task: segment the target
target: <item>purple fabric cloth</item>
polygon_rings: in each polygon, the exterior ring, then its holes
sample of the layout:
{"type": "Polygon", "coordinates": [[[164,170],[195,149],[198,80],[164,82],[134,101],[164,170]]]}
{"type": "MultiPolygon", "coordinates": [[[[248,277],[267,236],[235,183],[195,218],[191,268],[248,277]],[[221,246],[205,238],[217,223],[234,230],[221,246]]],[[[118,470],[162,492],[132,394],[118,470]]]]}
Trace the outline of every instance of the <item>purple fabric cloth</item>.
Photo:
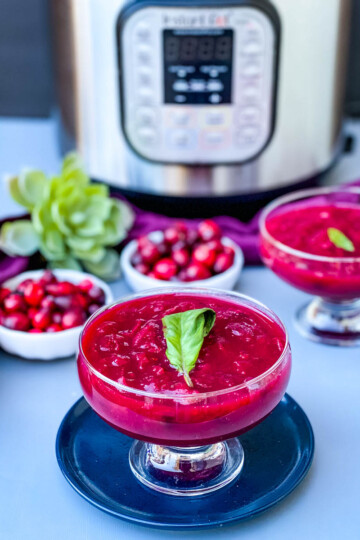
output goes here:
{"type": "MultiPolygon", "coordinates": [[[[10,257],[8,256],[0,250],[0,284],[4,282],[14,276],[26,270],[28,266],[29,262],[29,257],[10,257]]],[[[17,217],[11,217],[0,221],[0,229],[2,224],[6,221],[13,221],[17,219],[22,219],[28,216],[21,216],[17,217]]]]}

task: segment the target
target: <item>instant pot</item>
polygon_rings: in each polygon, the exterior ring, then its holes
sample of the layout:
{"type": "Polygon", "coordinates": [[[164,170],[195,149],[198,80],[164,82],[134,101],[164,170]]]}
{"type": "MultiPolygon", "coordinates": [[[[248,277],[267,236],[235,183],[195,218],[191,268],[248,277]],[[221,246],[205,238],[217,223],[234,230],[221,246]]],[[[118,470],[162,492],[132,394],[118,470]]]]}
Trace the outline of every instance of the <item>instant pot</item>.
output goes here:
{"type": "Polygon", "coordinates": [[[342,146],[342,118],[351,0],[274,0],[270,3],[266,0],[141,0],[130,2],[119,0],[53,0],[53,18],[62,144],[64,149],[77,147],[92,178],[111,184],[139,205],[169,214],[204,215],[225,213],[249,217],[258,205],[283,192],[313,182],[330,167],[342,146]]]}

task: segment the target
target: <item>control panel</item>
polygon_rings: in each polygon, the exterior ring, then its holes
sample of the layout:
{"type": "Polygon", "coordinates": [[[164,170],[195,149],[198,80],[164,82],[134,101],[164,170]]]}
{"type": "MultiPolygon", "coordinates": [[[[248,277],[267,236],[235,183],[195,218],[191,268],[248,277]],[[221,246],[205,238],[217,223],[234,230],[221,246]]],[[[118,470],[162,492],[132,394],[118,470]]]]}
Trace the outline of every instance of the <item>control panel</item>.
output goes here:
{"type": "Polygon", "coordinates": [[[276,80],[276,66],[278,42],[277,30],[268,14],[257,8],[240,5],[226,8],[187,8],[159,6],[143,7],[126,16],[117,27],[120,53],[122,124],[127,141],[136,152],[146,159],[163,163],[196,164],[215,164],[240,163],[258,156],[272,135],[276,80]]]}

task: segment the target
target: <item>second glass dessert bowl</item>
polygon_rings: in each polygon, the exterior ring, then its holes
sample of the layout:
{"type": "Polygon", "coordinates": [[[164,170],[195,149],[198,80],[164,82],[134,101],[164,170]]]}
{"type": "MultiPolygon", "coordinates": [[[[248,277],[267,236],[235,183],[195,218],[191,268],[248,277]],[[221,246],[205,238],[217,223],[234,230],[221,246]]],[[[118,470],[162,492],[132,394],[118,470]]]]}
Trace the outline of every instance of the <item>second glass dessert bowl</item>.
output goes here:
{"type": "Polygon", "coordinates": [[[278,198],[264,209],[260,219],[260,246],[262,259],[267,266],[282,279],[300,290],[315,296],[313,300],[298,310],[295,319],[298,330],[306,337],[314,341],[333,345],[348,346],[360,345],[360,187],[338,187],[303,190],[278,198]]]}
{"type": "Polygon", "coordinates": [[[291,354],[286,330],[276,315],[263,305],[243,295],[221,291],[189,288],[170,290],[150,290],[124,299],[98,312],[88,321],[81,335],[78,362],[79,377],[87,401],[97,414],[113,427],[135,439],[129,455],[130,467],[138,480],[149,487],[166,494],[187,496],[201,495],[218,489],[232,481],[241,471],[244,461],[244,452],[237,436],[258,424],[274,409],[284,395],[290,374],[291,354]],[[205,306],[214,309],[217,317],[213,331],[205,340],[206,344],[193,371],[194,387],[187,387],[181,375],[172,367],[164,369],[164,340],[160,333],[159,316],[205,306]],[[225,365],[213,371],[218,360],[225,365]],[[205,391],[209,385],[215,385],[216,390],[205,391]],[[241,376],[243,383],[232,385],[241,376]],[[254,368],[258,370],[256,376],[252,376],[254,368]]]}

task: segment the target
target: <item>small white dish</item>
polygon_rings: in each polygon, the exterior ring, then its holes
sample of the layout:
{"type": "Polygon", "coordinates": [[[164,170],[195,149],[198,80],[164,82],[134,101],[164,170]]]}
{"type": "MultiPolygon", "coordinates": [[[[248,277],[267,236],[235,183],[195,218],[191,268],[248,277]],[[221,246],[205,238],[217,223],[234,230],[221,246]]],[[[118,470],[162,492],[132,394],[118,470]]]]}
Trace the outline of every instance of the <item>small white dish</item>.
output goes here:
{"type": "MultiPolygon", "coordinates": [[[[226,271],[203,280],[197,280],[189,282],[175,281],[167,281],[149,277],[138,272],[131,264],[131,259],[135,252],[137,247],[137,240],[131,241],[122,251],[120,262],[124,277],[127,283],[132,290],[136,292],[157,287],[196,287],[215,288],[225,290],[232,290],[237,282],[244,264],[244,256],[241,248],[230,239],[223,236],[221,240],[224,245],[233,247],[235,254],[233,265],[226,271]]],[[[161,242],[163,235],[162,231],[156,231],[149,234],[149,238],[156,242],[161,242]]]]}
{"type": "MultiPolygon", "coordinates": [[[[82,326],[52,333],[30,333],[22,331],[12,330],[0,325],[0,346],[6,351],[12,354],[28,359],[45,360],[54,360],[58,358],[64,358],[73,355],[77,350],[79,337],[82,326]]],[[[74,270],[59,269],[53,271],[54,275],[60,280],[64,280],[76,284],[85,279],[89,279],[103,290],[105,294],[105,304],[110,304],[113,300],[113,296],[110,288],[106,283],[93,275],[74,270]]],[[[6,281],[1,286],[14,290],[20,282],[28,278],[35,279],[39,279],[45,270],[37,270],[22,273],[6,281]]]]}

